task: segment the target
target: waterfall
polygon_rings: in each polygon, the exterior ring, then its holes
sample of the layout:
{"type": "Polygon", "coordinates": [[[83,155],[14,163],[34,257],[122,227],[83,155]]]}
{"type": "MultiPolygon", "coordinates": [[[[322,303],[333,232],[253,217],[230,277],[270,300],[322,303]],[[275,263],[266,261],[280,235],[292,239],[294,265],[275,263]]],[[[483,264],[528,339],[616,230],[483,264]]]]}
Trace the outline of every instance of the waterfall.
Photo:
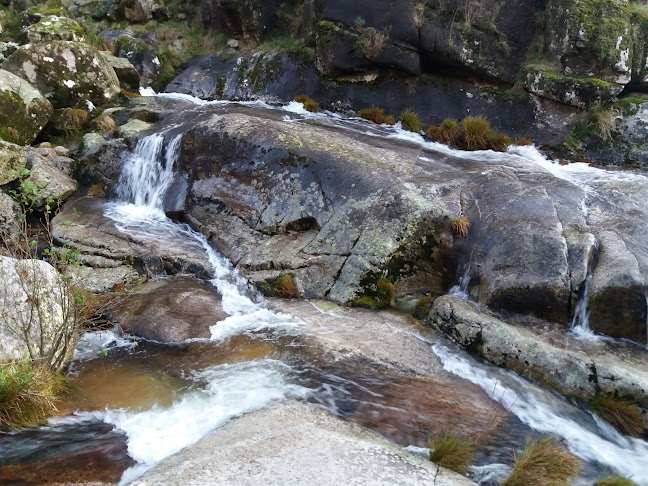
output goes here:
{"type": "Polygon", "coordinates": [[[571,332],[577,337],[585,339],[597,339],[598,336],[590,329],[589,322],[589,312],[590,286],[599,250],[598,240],[596,240],[593,254],[588,266],[583,292],[579,299],[575,309],[574,317],[570,325],[571,332]]]}
{"type": "Polygon", "coordinates": [[[134,152],[127,157],[120,176],[117,191],[118,196],[123,200],[130,202],[135,207],[144,208],[151,212],[163,212],[163,200],[174,179],[174,167],[178,154],[182,135],[177,135],[168,144],[163,158],[161,157],[164,146],[164,135],[155,133],[140,140],[137,145],[134,152]]]}

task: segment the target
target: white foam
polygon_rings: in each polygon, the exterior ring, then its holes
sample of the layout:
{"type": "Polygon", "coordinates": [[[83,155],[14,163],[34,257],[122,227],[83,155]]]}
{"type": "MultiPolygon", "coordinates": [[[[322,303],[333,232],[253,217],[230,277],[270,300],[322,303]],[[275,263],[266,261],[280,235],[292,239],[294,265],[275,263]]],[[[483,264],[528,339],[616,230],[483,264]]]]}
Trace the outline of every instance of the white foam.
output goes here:
{"type": "Polygon", "coordinates": [[[89,332],[82,334],[74,349],[73,361],[84,361],[104,354],[110,349],[125,347],[130,348],[137,346],[136,342],[130,339],[125,336],[115,328],[110,330],[89,332]]]}
{"type": "Polygon", "coordinates": [[[126,484],[135,479],[160,461],[188,446],[195,443],[210,432],[236,417],[260,409],[287,398],[305,398],[310,391],[306,388],[288,383],[287,377],[291,372],[290,367],[278,361],[266,360],[216,366],[194,373],[192,377],[197,383],[207,383],[185,395],[168,408],[155,407],[150,410],[138,413],[124,410],[107,410],[99,412],[83,412],[76,415],[81,420],[94,417],[112,425],[127,436],[129,455],[139,463],[124,473],[120,484],[126,484]]]}
{"type": "Polygon", "coordinates": [[[534,429],[543,433],[549,433],[564,439],[570,451],[583,460],[597,462],[613,469],[619,473],[630,477],[641,486],[648,486],[646,467],[648,463],[648,443],[642,440],[626,437],[608,428],[602,430],[594,420],[589,424],[582,424],[575,419],[583,414],[574,407],[545,390],[540,389],[521,379],[511,372],[496,370],[500,377],[495,379],[496,374],[477,361],[453,352],[445,346],[436,343],[431,350],[441,359],[444,369],[479,386],[524,423],[534,429]]]}
{"type": "Polygon", "coordinates": [[[265,308],[261,308],[250,314],[232,315],[210,327],[211,337],[211,341],[221,341],[226,339],[243,333],[248,334],[257,333],[266,330],[278,331],[284,334],[298,334],[302,326],[302,322],[290,315],[286,314],[276,313],[265,308]]]}

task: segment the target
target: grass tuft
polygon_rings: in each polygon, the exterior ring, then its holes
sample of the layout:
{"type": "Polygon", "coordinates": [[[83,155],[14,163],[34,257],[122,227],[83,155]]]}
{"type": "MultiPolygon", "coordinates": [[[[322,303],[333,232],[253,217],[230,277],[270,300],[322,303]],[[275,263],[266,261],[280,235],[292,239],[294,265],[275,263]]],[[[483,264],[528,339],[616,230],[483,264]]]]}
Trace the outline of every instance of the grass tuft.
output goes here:
{"type": "Polygon", "coordinates": [[[88,111],[81,109],[74,108],[63,110],[59,116],[58,125],[62,131],[69,133],[77,131],[81,131],[84,127],[88,118],[88,111]]]}
{"type": "Polygon", "coordinates": [[[67,381],[61,373],[50,371],[46,368],[36,366],[27,360],[0,365],[0,427],[19,428],[39,425],[45,422],[46,418],[56,409],[53,402],[57,397],[67,386],[67,381]]]}
{"type": "Polygon", "coordinates": [[[490,124],[486,118],[480,117],[469,116],[463,119],[464,138],[466,145],[469,150],[480,150],[485,149],[488,147],[490,135],[490,124]]]}
{"type": "Polygon", "coordinates": [[[385,115],[384,110],[381,108],[375,107],[365,108],[359,111],[359,115],[360,117],[370,121],[377,124],[381,124],[384,123],[385,115]]]}
{"type": "Polygon", "coordinates": [[[551,435],[544,435],[536,440],[527,440],[522,456],[515,455],[515,462],[513,470],[502,486],[567,486],[571,478],[578,473],[578,461],[576,457],[561,447],[559,441],[551,435]]]}
{"type": "Polygon", "coordinates": [[[408,109],[404,109],[399,118],[402,125],[403,129],[416,133],[419,133],[422,127],[418,114],[408,109]]]}
{"type": "Polygon", "coordinates": [[[106,114],[100,116],[93,120],[92,124],[94,129],[98,132],[105,135],[106,134],[112,135],[116,131],[118,127],[114,119],[108,115],[104,115],[106,114]]]}
{"type": "Polygon", "coordinates": [[[276,283],[274,289],[275,295],[279,297],[289,298],[296,297],[298,293],[294,280],[292,275],[288,274],[279,274],[276,279],[276,283]]]}
{"type": "Polygon", "coordinates": [[[455,217],[451,222],[451,228],[452,232],[455,237],[464,238],[468,235],[468,230],[471,226],[469,220],[464,216],[460,217],[455,217]]]}
{"type": "Polygon", "coordinates": [[[395,286],[383,277],[379,279],[376,285],[377,289],[377,293],[376,296],[379,303],[386,307],[391,305],[395,297],[396,293],[395,286]]]}
{"type": "Polygon", "coordinates": [[[603,479],[596,481],[593,486],[639,486],[633,481],[625,477],[615,475],[613,476],[609,476],[603,479]]]}
{"type": "Polygon", "coordinates": [[[532,140],[528,138],[523,137],[521,138],[516,138],[514,141],[514,145],[519,146],[529,146],[533,145],[533,144],[532,140]]]}
{"type": "Polygon", "coordinates": [[[590,402],[590,407],[591,411],[607,422],[618,431],[623,434],[631,436],[639,436],[643,431],[643,421],[640,410],[632,402],[607,395],[600,395],[590,402]]]}
{"type": "Polygon", "coordinates": [[[305,95],[300,95],[295,98],[295,101],[303,104],[305,109],[310,112],[320,112],[320,107],[318,103],[309,97],[305,95]]]}
{"type": "Polygon", "coordinates": [[[506,152],[507,148],[512,144],[512,140],[508,135],[500,133],[496,133],[489,136],[489,145],[492,150],[502,152],[506,152]]]}
{"type": "Polygon", "coordinates": [[[429,460],[435,463],[452,470],[460,474],[466,474],[472,462],[474,454],[474,446],[468,441],[453,434],[448,434],[438,445],[431,441],[430,445],[431,451],[430,450],[429,460]]]}

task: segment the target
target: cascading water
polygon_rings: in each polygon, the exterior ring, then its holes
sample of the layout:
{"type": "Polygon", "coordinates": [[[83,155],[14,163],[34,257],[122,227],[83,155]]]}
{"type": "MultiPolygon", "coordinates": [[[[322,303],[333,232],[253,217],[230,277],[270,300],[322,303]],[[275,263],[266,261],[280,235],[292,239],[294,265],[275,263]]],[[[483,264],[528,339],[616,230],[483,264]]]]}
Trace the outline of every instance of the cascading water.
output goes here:
{"type": "Polygon", "coordinates": [[[573,334],[578,337],[584,339],[596,339],[597,335],[590,329],[589,322],[589,312],[588,308],[590,295],[590,285],[598,252],[598,242],[597,240],[594,250],[591,261],[589,265],[582,293],[576,306],[573,319],[570,327],[573,334]]]}

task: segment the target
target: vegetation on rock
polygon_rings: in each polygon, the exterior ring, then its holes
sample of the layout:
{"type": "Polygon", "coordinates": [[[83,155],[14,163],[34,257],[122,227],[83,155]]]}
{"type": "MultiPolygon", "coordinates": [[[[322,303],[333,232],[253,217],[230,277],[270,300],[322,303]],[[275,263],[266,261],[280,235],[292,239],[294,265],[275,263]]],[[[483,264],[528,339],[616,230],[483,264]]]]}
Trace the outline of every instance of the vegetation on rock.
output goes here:
{"type": "Polygon", "coordinates": [[[535,440],[528,439],[523,452],[521,456],[515,455],[515,462],[513,470],[502,486],[567,486],[572,478],[577,474],[579,465],[577,458],[561,447],[559,441],[551,435],[544,435],[535,440]]]}
{"type": "Polygon", "coordinates": [[[422,125],[418,114],[413,111],[409,109],[405,109],[400,113],[399,120],[403,128],[404,129],[415,133],[419,133],[422,127],[422,125]]]}
{"type": "Polygon", "coordinates": [[[432,441],[430,444],[429,460],[442,466],[461,474],[466,474],[472,462],[475,451],[473,444],[467,440],[461,438],[454,434],[449,434],[441,440],[438,444],[432,441]]]}
{"type": "Polygon", "coordinates": [[[464,216],[460,216],[462,217],[457,217],[452,219],[451,224],[451,229],[454,236],[460,238],[464,238],[467,236],[470,225],[470,221],[464,216]]]}
{"type": "Polygon", "coordinates": [[[605,478],[599,480],[595,482],[593,486],[639,486],[633,481],[625,477],[615,475],[613,476],[609,476],[605,478]]]}
{"type": "Polygon", "coordinates": [[[596,414],[611,425],[618,431],[623,434],[633,436],[639,436],[643,431],[643,419],[640,411],[636,405],[629,401],[607,395],[600,395],[590,402],[590,408],[592,412],[596,414]]]}
{"type": "Polygon", "coordinates": [[[360,117],[373,122],[373,123],[380,124],[395,125],[395,118],[391,115],[385,115],[383,108],[373,107],[361,109],[359,115],[360,117]]]}

